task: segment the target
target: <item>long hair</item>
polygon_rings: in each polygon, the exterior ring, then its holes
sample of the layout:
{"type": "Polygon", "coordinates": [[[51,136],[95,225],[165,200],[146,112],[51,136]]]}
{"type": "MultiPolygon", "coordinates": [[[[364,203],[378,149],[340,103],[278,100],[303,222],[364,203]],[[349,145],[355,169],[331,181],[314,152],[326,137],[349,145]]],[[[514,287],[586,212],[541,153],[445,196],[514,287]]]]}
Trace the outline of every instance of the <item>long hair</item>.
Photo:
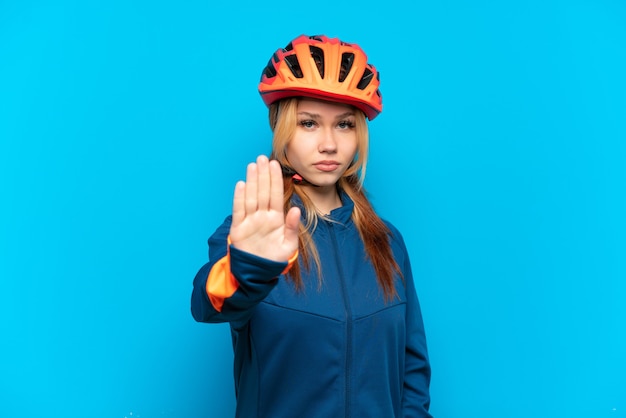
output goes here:
{"type": "MultiPolygon", "coordinates": [[[[337,184],[338,191],[344,191],[354,202],[352,219],[364,244],[367,258],[371,261],[377,276],[377,280],[386,300],[390,300],[397,296],[394,280],[394,271],[401,276],[401,272],[393,256],[390,244],[390,231],[374,210],[365,193],[363,185],[367,163],[369,138],[367,122],[364,114],[360,111],[355,111],[355,130],[357,138],[357,151],[354,160],[337,184]]],[[[284,182],[284,206],[285,214],[290,208],[293,194],[298,195],[303,202],[306,218],[299,228],[299,250],[302,266],[309,271],[312,260],[321,277],[321,261],[316,247],[311,235],[317,225],[320,215],[302,188],[285,175],[284,182]]],[[[286,154],[287,145],[295,134],[297,126],[297,114],[298,98],[291,98],[282,100],[270,106],[269,116],[273,137],[271,158],[277,160],[283,165],[289,166],[286,154]]],[[[303,286],[300,265],[296,262],[287,275],[299,291],[303,286]]]]}

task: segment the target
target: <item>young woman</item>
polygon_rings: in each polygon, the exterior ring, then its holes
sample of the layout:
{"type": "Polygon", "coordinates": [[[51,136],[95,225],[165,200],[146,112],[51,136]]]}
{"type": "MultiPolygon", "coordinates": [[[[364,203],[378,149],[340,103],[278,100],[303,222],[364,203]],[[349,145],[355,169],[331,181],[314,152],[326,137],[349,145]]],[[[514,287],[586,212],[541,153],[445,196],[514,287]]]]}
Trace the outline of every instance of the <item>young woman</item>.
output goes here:
{"type": "Polygon", "coordinates": [[[259,90],[270,111],[270,124],[274,133],[271,159],[261,156],[247,167],[246,179],[235,186],[232,213],[209,239],[209,261],[195,277],[191,305],[194,318],[202,322],[230,322],[233,338],[237,417],[251,418],[428,417],[430,372],[423,324],[405,244],[399,231],[376,214],[362,189],[368,153],[368,123],[382,111],[378,73],[358,46],[327,37],[302,35],[273,55],[262,75],[259,90]]]}

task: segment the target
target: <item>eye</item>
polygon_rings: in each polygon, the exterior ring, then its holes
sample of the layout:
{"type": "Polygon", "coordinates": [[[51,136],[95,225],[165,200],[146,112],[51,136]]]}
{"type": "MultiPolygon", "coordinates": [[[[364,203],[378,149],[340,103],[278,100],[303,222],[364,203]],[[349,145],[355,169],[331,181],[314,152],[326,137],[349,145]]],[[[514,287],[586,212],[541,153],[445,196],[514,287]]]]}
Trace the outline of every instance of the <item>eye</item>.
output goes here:
{"type": "Polygon", "coordinates": [[[339,122],[337,126],[341,129],[351,129],[355,127],[355,123],[353,121],[349,120],[343,120],[339,122]]]}
{"type": "Polygon", "coordinates": [[[316,126],[316,122],[313,120],[308,119],[306,120],[302,120],[298,122],[299,125],[307,129],[310,129],[316,126]]]}

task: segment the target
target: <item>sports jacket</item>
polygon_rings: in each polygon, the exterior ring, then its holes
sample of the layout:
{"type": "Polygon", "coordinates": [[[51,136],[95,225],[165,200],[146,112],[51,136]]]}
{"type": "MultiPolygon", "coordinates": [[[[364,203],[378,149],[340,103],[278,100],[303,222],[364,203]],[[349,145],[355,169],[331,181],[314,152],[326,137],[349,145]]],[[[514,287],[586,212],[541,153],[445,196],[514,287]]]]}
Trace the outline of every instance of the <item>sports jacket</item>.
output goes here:
{"type": "Polygon", "coordinates": [[[322,277],[320,281],[314,267],[309,274],[302,268],[304,289],[298,292],[283,274],[289,265],[257,257],[228,245],[231,216],[209,238],[209,262],[202,267],[195,277],[191,303],[192,315],[199,322],[230,322],[234,352],[234,374],[237,403],[236,418],[407,418],[428,417],[430,371],[423,323],[406,247],[399,231],[389,223],[392,251],[405,279],[396,277],[397,298],[385,303],[372,266],[366,257],[363,243],[351,219],[353,202],[343,193],[343,206],[334,210],[326,219],[321,218],[312,235],[321,259],[322,277]]]}

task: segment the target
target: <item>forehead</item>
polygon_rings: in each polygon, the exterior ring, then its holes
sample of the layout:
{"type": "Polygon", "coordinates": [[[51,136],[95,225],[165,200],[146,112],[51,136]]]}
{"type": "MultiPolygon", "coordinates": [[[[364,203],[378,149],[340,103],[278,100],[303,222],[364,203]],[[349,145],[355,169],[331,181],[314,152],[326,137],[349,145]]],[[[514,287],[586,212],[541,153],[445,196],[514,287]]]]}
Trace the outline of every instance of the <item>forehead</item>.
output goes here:
{"type": "Polygon", "coordinates": [[[318,99],[304,98],[298,101],[297,112],[305,112],[315,114],[322,116],[328,116],[341,115],[354,112],[354,108],[352,106],[345,104],[318,99]]]}

